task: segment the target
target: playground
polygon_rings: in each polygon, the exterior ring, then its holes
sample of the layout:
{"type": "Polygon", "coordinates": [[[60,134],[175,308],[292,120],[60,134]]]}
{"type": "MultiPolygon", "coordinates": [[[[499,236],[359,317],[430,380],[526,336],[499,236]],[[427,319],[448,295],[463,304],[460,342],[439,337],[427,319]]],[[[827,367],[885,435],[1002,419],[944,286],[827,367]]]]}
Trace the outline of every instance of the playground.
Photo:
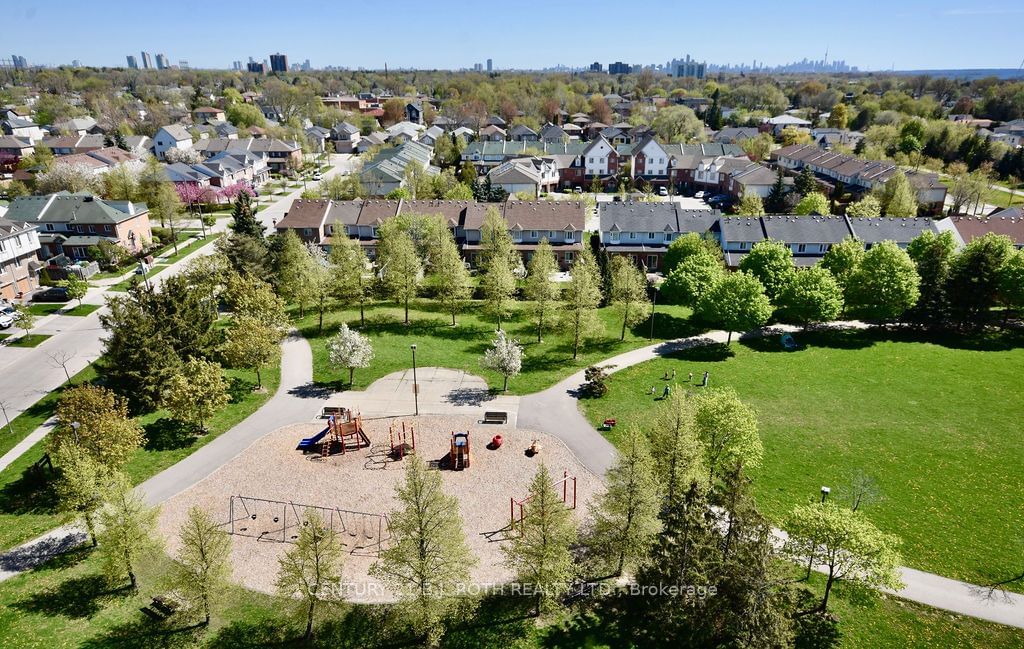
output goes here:
{"type": "Polygon", "coordinates": [[[210,476],[164,503],[159,524],[172,553],[178,550],[176,532],[192,505],[212,512],[231,536],[234,580],[249,588],[273,593],[279,558],[292,546],[303,509],[313,505],[345,545],[344,597],[355,602],[380,602],[394,599],[378,581],[368,576],[368,569],[389,539],[386,515],[398,506],[394,490],[403,478],[403,458],[414,452],[441,474],[446,491],[457,496],[469,546],[480,561],[470,574],[475,584],[501,583],[511,577],[502,564],[501,542],[517,532],[510,525],[510,505],[525,498],[530,481],[541,462],[545,463],[571,508],[574,501],[580,521],[590,500],[603,488],[599,479],[588,472],[558,438],[501,425],[485,424],[475,417],[452,415],[366,419],[357,412],[337,410],[335,418],[286,426],[266,435],[210,476]],[[496,434],[502,437],[499,447],[492,444],[496,434]]]}

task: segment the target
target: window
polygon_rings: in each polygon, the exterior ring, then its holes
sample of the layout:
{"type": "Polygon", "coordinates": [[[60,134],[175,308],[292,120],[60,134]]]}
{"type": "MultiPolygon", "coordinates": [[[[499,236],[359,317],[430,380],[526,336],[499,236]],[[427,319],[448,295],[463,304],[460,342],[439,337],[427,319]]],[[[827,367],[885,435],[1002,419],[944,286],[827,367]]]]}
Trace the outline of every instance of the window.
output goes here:
{"type": "Polygon", "coordinates": [[[518,230],[514,230],[513,229],[512,234],[513,241],[518,242],[522,241],[522,232],[518,230]]]}
{"type": "Polygon", "coordinates": [[[636,239],[636,232],[630,232],[630,239],[636,239]]]}
{"type": "Polygon", "coordinates": [[[648,235],[648,239],[651,240],[655,239],[655,233],[653,232],[649,232],[648,235]]]}
{"type": "Polygon", "coordinates": [[[378,228],[376,227],[372,227],[371,230],[371,235],[373,238],[377,238],[378,234],[378,228]]]}
{"type": "Polygon", "coordinates": [[[89,225],[88,228],[88,233],[93,234],[91,233],[95,233],[95,226],[91,225],[89,225]]]}
{"type": "Polygon", "coordinates": [[[742,250],[749,250],[751,245],[750,242],[739,242],[739,249],[742,250]]]}
{"type": "Polygon", "coordinates": [[[605,163],[605,158],[601,157],[599,160],[600,165],[605,163]]]}
{"type": "Polygon", "coordinates": [[[564,253],[564,259],[567,264],[571,264],[573,260],[574,255],[572,251],[568,251],[564,253]]]}
{"type": "Polygon", "coordinates": [[[47,223],[46,226],[46,230],[49,231],[53,231],[54,229],[54,228],[53,224],[49,223],[47,223]]]}
{"type": "Polygon", "coordinates": [[[110,225],[104,225],[104,232],[106,232],[108,233],[112,231],[112,229],[110,225]]]}
{"type": "Polygon", "coordinates": [[[538,237],[538,235],[537,231],[531,231],[530,236],[530,238],[535,239],[539,238],[538,237]]]}
{"type": "Polygon", "coordinates": [[[612,243],[618,243],[620,238],[619,236],[619,232],[615,231],[614,231],[610,233],[610,239],[612,243]]]}
{"type": "Polygon", "coordinates": [[[658,265],[658,259],[656,255],[647,255],[647,268],[650,270],[657,269],[658,265]]]}
{"type": "Polygon", "coordinates": [[[590,163],[594,163],[595,162],[595,158],[591,157],[590,156],[589,161],[590,163]]]}
{"type": "Polygon", "coordinates": [[[310,228],[304,228],[303,231],[303,236],[307,237],[312,236],[312,229],[310,228]]]}
{"type": "Polygon", "coordinates": [[[806,244],[797,244],[797,252],[802,253],[806,251],[806,244]]]}
{"type": "Polygon", "coordinates": [[[573,232],[569,231],[568,230],[565,234],[565,241],[570,243],[573,242],[574,236],[573,232]]]}

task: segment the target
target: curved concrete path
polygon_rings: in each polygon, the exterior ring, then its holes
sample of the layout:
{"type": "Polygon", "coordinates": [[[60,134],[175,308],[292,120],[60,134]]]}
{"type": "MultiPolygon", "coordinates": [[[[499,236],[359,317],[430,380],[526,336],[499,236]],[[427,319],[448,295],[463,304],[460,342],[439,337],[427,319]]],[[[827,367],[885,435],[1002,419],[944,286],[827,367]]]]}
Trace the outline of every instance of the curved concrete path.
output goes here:
{"type": "MultiPolygon", "coordinates": [[[[613,464],[616,452],[614,446],[592,426],[579,410],[577,393],[584,382],[584,372],[580,371],[544,391],[523,397],[520,405],[519,426],[548,433],[562,439],[584,465],[599,476],[613,464]]],[[[1024,628],[1024,595],[1000,591],[992,592],[978,586],[903,566],[900,574],[905,587],[898,591],[886,591],[905,599],[960,614],[1019,628],[1024,628]]],[[[661,343],[630,351],[600,362],[610,373],[684,349],[709,344],[726,342],[728,333],[724,331],[713,331],[700,336],[661,343]]],[[[786,326],[777,326],[745,334],[741,338],[751,338],[799,329],[786,326]]],[[[865,328],[861,322],[836,322],[834,327],[865,328]]],[[[780,543],[785,540],[785,532],[775,530],[780,543]]]]}
{"type": "MultiPolygon", "coordinates": [[[[269,401],[242,422],[186,458],[140,485],[149,503],[159,503],[200,481],[268,432],[284,425],[312,419],[333,396],[312,383],[312,354],[307,341],[293,333],[283,343],[281,381],[279,389],[269,401]]],[[[546,390],[520,398],[518,413],[518,427],[546,432],[560,438],[586,467],[600,476],[614,463],[616,450],[580,413],[576,394],[585,379],[581,370],[546,390]]],[[[1024,629],[1024,595],[998,592],[991,594],[977,586],[909,568],[901,568],[904,589],[893,593],[902,598],[956,613],[1024,629]]],[[[33,567],[81,543],[85,538],[80,529],[69,526],[53,531],[0,556],[0,581],[33,567]]],[[[599,364],[613,372],[687,348],[726,341],[728,332],[714,331],[699,336],[660,343],[629,351],[603,361],[599,364]]],[[[758,337],[796,328],[781,326],[734,336],[743,338],[758,337]]],[[[835,327],[864,328],[863,322],[832,323],[835,327]]],[[[409,386],[402,372],[388,377],[409,386]]],[[[784,540],[785,532],[777,531],[778,539],[784,540]]]]}

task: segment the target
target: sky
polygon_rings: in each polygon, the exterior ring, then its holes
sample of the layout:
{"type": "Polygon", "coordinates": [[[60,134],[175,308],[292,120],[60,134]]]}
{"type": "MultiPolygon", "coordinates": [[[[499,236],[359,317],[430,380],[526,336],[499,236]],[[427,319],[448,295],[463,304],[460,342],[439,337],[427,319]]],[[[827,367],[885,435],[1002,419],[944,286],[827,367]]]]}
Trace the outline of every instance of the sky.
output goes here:
{"type": "Polygon", "coordinates": [[[1024,4],[1017,0],[865,0],[844,4],[845,12],[819,0],[696,2],[689,0],[629,3],[606,0],[514,0],[500,3],[435,0],[368,2],[364,0],[252,0],[247,2],[195,0],[94,0],[90,2],[19,0],[5,8],[0,58],[21,54],[32,64],[65,64],[77,59],[84,65],[125,67],[127,54],[166,53],[173,65],[184,58],[194,67],[229,68],[234,60],[264,59],[279,51],[288,55],[290,64],[309,59],[314,67],[384,68],[459,69],[493,58],[495,69],[588,65],[592,62],[662,63],[689,54],[696,59],[721,64],[763,62],[770,66],[804,59],[841,59],[864,70],[916,69],[1019,68],[1024,51],[1018,44],[1024,4]]]}

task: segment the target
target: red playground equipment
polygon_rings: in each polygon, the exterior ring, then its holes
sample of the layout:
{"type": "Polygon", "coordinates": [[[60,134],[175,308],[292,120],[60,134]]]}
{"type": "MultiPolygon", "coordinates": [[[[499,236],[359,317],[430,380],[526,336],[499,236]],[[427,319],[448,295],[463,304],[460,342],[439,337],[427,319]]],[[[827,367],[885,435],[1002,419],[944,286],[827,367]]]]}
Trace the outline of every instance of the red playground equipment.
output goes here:
{"type": "Polygon", "coordinates": [[[449,459],[449,465],[452,470],[462,470],[470,467],[470,446],[469,431],[466,432],[452,433],[449,459]]]}
{"type": "MultiPolygon", "coordinates": [[[[566,471],[563,472],[563,478],[553,483],[556,493],[561,486],[563,504],[572,509],[576,509],[577,503],[577,478],[566,471]],[[571,507],[569,504],[569,492],[568,485],[572,483],[571,498],[571,507]]],[[[524,506],[531,498],[527,497],[521,500],[510,498],[510,527],[515,528],[518,521],[520,534],[522,534],[522,527],[525,516],[524,506]],[[516,509],[518,506],[518,520],[516,517],[516,509]]]]}
{"type": "Polygon", "coordinates": [[[396,429],[395,424],[389,425],[390,451],[392,458],[399,460],[403,459],[406,455],[415,453],[416,445],[414,427],[410,424],[407,431],[405,422],[402,422],[400,431],[396,429]]]}
{"type": "Polygon", "coordinates": [[[370,446],[370,442],[363,429],[361,415],[356,413],[354,417],[349,409],[339,415],[333,415],[328,419],[327,436],[321,443],[321,457],[327,457],[336,452],[344,454],[349,450],[357,450],[361,448],[370,446]],[[350,447],[348,438],[352,438],[355,443],[354,447],[350,447]]]}

